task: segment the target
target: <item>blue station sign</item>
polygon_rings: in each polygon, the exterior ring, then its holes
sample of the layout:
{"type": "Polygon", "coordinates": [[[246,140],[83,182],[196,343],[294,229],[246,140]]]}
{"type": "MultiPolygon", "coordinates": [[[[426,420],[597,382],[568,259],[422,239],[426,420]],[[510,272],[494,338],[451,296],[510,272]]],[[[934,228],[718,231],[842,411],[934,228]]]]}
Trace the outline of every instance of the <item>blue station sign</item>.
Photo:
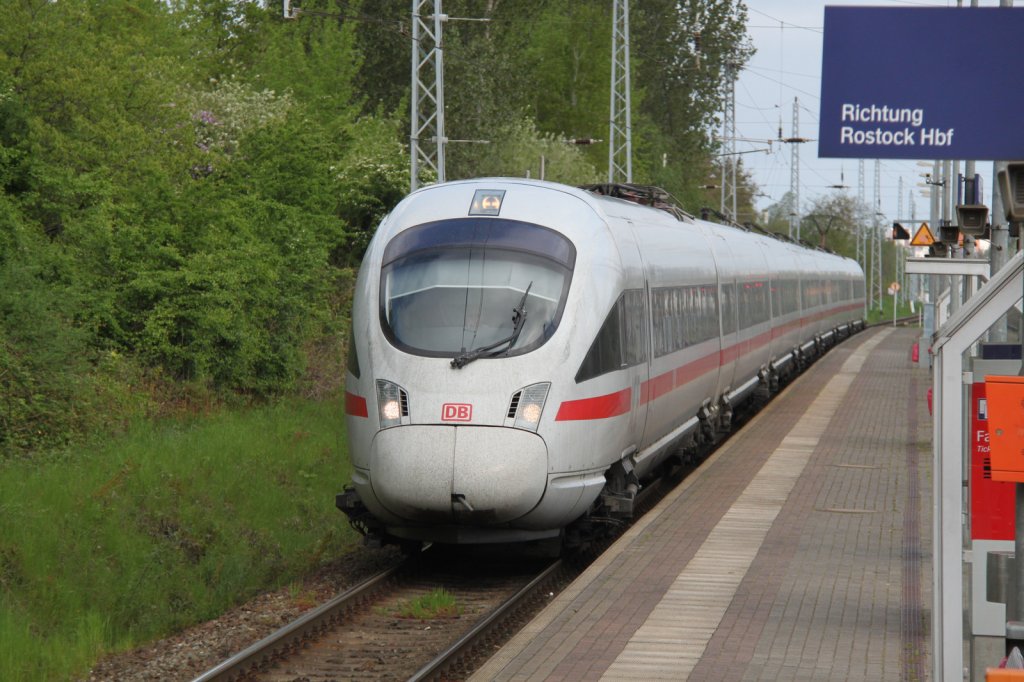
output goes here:
{"type": "Polygon", "coordinates": [[[831,6],[825,8],[819,144],[820,157],[900,159],[1024,159],[1024,67],[1020,54],[1020,42],[1024,32],[1024,8],[859,7],[831,6]]]}

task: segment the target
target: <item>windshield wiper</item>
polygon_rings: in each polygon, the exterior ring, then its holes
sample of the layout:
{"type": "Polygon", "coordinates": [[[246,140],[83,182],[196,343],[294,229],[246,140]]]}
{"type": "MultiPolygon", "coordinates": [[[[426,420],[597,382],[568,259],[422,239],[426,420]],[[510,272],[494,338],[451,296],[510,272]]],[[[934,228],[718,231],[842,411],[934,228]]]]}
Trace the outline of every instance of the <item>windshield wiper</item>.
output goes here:
{"type": "Polygon", "coordinates": [[[525,306],[526,301],[533,282],[531,281],[527,287],[518,306],[513,308],[513,331],[511,335],[489,345],[459,354],[451,362],[451,366],[456,369],[460,369],[474,360],[485,355],[492,357],[503,352],[509,352],[515,344],[525,324],[527,312],[525,306]]]}

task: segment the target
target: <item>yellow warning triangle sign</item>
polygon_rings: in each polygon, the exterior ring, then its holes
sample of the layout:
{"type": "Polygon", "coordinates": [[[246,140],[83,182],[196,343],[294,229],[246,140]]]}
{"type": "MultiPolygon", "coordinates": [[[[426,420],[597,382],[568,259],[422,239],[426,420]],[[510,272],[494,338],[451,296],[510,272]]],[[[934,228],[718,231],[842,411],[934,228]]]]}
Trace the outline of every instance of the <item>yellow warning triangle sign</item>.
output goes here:
{"type": "Polygon", "coordinates": [[[915,246],[931,246],[935,241],[934,237],[929,228],[927,222],[922,222],[921,226],[910,241],[910,245],[915,246]]]}

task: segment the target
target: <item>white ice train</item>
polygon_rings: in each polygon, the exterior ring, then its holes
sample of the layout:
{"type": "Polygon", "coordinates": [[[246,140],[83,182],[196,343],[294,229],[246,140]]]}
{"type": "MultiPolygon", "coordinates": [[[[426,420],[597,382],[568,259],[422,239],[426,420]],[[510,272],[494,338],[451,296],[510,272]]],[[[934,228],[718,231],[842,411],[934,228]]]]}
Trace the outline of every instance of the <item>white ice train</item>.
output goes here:
{"type": "Polygon", "coordinates": [[[756,231],[699,220],[659,204],[658,190],[609,184],[583,189],[540,181],[489,178],[432,185],[410,194],[384,219],[368,248],[356,283],[345,400],[353,483],[336,501],[356,527],[373,538],[408,542],[485,543],[553,539],[589,519],[628,516],[639,482],[667,459],[728,430],[734,406],[777,387],[777,377],[796,371],[828,346],[863,325],[864,275],[855,261],[756,231]]]}

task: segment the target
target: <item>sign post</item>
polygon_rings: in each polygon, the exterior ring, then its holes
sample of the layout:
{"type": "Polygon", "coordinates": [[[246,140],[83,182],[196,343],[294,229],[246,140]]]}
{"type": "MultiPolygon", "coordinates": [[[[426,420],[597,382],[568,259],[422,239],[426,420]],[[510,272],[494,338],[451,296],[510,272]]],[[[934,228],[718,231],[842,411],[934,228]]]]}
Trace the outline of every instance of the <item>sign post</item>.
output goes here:
{"type": "Polygon", "coordinates": [[[893,312],[893,326],[896,326],[897,299],[897,295],[900,289],[900,284],[897,282],[892,282],[888,289],[888,293],[892,296],[893,312]]]}

